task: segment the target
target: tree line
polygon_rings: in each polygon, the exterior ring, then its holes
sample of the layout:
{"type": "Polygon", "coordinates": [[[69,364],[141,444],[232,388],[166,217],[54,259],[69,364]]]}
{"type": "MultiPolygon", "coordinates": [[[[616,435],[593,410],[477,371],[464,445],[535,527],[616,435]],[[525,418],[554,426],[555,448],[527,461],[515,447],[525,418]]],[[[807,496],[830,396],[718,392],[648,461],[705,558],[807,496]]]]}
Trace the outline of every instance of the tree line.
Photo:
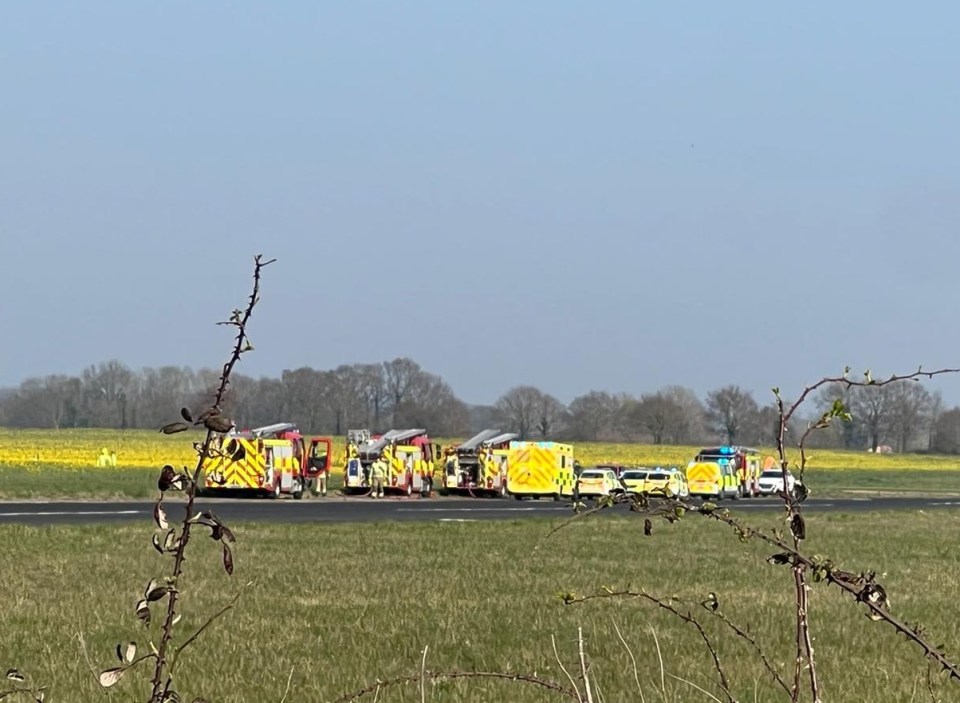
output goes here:
{"type": "MultiPolygon", "coordinates": [[[[377,432],[394,427],[425,427],[435,436],[461,436],[491,426],[520,433],[522,438],[667,444],[730,443],[767,446],[774,444],[779,417],[773,403],[759,404],[752,393],[735,385],[719,387],[700,398],[690,389],[674,384],[640,396],[593,390],[566,404],[539,388],[525,384],[508,390],[491,406],[469,405],[457,397],[448,383],[407,357],[376,363],[351,364],[324,371],[307,367],[283,371],[279,378],[234,375],[226,409],[242,428],[291,421],[307,432],[343,435],[349,428],[369,428],[377,432]]],[[[182,404],[202,407],[216,386],[220,371],[169,366],[134,370],[115,359],[87,368],[79,376],[53,375],[25,380],[19,387],[0,391],[0,425],[16,428],[156,428],[175,416],[182,404]]],[[[818,413],[840,398],[854,417],[816,435],[816,446],[878,451],[960,453],[960,407],[945,408],[941,398],[914,381],[878,387],[832,387],[814,399],[818,413]]],[[[799,417],[788,432],[798,438],[807,421],[799,417]]]]}

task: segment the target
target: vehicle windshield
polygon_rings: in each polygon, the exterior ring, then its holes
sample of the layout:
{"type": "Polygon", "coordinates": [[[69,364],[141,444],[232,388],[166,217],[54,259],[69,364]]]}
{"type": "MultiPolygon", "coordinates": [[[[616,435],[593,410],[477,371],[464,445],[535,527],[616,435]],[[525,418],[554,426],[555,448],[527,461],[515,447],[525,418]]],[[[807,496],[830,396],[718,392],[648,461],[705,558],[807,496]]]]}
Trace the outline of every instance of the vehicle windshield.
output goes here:
{"type": "Polygon", "coordinates": [[[605,472],[597,471],[593,471],[588,470],[581,472],[580,478],[600,479],[605,477],[605,472]]]}
{"type": "Polygon", "coordinates": [[[625,471],[621,474],[621,478],[625,480],[639,480],[647,478],[647,472],[639,471],[625,471]]]}
{"type": "MultiPolygon", "coordinates": [[[[781,469],[770,469],[762,472],[761,477],[764,478],[782,478],[783,475],[781,469]]],[[[787,476],[790,476],[789,472],[787,476]]]]}
{"type": "Polygon", "coordinates": [[[657,473],[651,473],[647,476],[648,480],[669,480],[670,474],[663,472],[657,473]]]}

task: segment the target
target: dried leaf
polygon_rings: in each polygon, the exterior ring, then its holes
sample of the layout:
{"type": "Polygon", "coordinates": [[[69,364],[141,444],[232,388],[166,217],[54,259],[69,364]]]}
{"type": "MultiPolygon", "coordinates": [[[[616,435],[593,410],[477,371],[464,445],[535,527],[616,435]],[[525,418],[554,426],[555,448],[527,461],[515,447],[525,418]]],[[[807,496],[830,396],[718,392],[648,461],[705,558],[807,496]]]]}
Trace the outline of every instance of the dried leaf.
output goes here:
{"type": "Polygon", "coordinates": [[[170,489],[174,480],[177,476],[177,473],[171,465],[165,465],[162,470],[159,478],[158,479],[158,488],[162,493],[170,489]]]}
{"type": "Polygon", "coordinates": [[[790,528],[792,533],[797,540],[804,540],[806,535],[805,532],[805,522],[801,514],[796,513],[791,520],[790,528]]]}
{"type": "Polygon", "coordinates": [[[209,418],[215,415],[219,414],[219,411],[213,408],[210,408],[203,412],[197,419],[194,424],[202,424],[209,418]]]}
{"type": "Polygon", "coordinates": [[[164,547],[160,544],[160,540],[159,535],[155,533],[152,538],[152,543],[154,547],[160,554],[164,554],[164,547]]]}
{"type": "Polygon", "coordinates": [[[171,625],[176,625],[181,619],[181,614],[177,613],[173,618],[171,621],[171,625]]]}
{"type": "Polygon", "coordinates": [[[145,599],[138,601],[136,608],[136,616],[142,621],[144,625],[148,625],[151,620],[151,614],[148,603],[145,599]]]}
{"type": "Polygon", "coordinates": [[[167,586],[157,586],[145,593],[147,602],[155,602],[160,600],[166,596],[172,589],[167,586]]]}
{"type": "Polygon", "coordinates": [[[169,552],[170,551],[175,551],[179,545],[179,541],[176,537],[176,532],[172,528],[167,534],[164,541],[164,549],[169,552]]]}
{"type": "Polygon", "coordinates": [[[234,568],[232,553],[229,546],[225,543],[222,543],[223,551],[223,564],[226,571],[228,575],[232,575],[234,568]]]}
{"type": "Polygon", "coordinates": [[[169,525],[166,513],[162,506],[162,499],[156,503],[154,509],[154,519],[159,529],[164,530],[168,529],[169,525]]]}
{"type": "Polygon", "coordinates": [[[128,643],[124,652],[124,659],[128,664],[132,662],[136,656],[137,648],[136,643],[132,641],[128,643]]]}
{"type": "Polygon", "coordinates": [[[188,407],[182,407],[180,411],[181,417],[187,422],[193,422],[193,417],[188,407]]]}
{"type": "Polygon", "coordinates": [[[6,673],[6,678],[13,681],[20,682],[25,682],[26,677],[20,673],[17,669],[11,667],[6,673]]]}
{"type": "Polygon", "coordinates": [[[177,422],[169,423],[160,428],[160,432],[167,435],[173,434],[185,431],[190,428],[188,424],[179,421],[177,422]]]}
{"type": "Polygon", "coordinates": [[[648,536],[652,535],[652,530],[653,528],[652,521],[648,518],[644,520],[644,536],[648,536]]]}
{"type": "Polygon", "coordinates": [[[116,668],[108,669],[100,673],[99,678],[100,685],[105,688],[109,688],[119,682],[126,669],[125,667],[118,667],[116,668]]]}
{"type": "Polygon", "coordinates": [[[209,430],[213,432],[224,434],[228,433],[234,427],[234,423],[230,420],[220,415],[213,415],[205,420],[203,424],[209,430]]]}

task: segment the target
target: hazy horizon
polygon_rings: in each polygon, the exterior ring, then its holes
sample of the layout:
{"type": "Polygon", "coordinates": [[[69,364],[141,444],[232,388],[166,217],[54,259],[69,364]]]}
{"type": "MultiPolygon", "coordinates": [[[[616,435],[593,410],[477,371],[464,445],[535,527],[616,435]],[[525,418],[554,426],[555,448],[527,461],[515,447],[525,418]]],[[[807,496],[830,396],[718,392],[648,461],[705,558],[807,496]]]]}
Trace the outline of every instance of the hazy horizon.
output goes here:
{"type": "MultiPolygon", "coordinates": [[[[242,7],[224,3],[131,5],[92,2],[77,6],[10,4],[0,7],[0,86],[9,106],[0,117],[0,240],[6,266],[0,278],[0,388],[116,358],[133,368],[168,365],[217,368],[227,352],[230,332],[213,325],[246,299],[254,253],[279,259],[265,273],[262,301],[250,329],[255,349],[237,370],[250,376],[278,376],[282,370],[409,357],[443,378],[468,403],[489,404],[513,385],[532,384],[567,402],[591,389],[638,394],[676,383],[698,393],[737,383],[764,405],[776,385],[790,398],[821,376],[870,367],[875,377],[960,364],[960,331],[945,319],[942,297],[958,260],[960,103],[953,86],[960,62],[953,33],[960,7],[934,2],[924,12],[889,2],[820,6],[665,4],[489,3],[473,6],[426,2],[405,8],[358,3],[323,6],[302,2],[242,7]]],[[[960,377],[927,383],[950,405],[960,404],[960,377]]]]}

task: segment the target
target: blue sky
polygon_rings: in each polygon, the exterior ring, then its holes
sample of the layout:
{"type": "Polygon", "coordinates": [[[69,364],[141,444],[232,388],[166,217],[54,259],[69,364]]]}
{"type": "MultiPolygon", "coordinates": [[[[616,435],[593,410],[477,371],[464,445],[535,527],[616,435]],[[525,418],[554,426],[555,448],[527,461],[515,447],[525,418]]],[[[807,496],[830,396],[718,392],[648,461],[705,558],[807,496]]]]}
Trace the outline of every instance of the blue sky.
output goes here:
{"type": "MultiPolygon", "coordinates": [[[[0,250],[5,265],[0,280],[0,386],[47,373],[75,373],[91,363],[117,357],[132,366],[221,364],[228,333],[212,325],[246,296],[253,253],[279,258],[267,272],[262,303],[251,329],[257,351],[243,360],[242,372],[264,376],[305,365],[321,368],[406,355],[442,376],[469,402],[490,402],[514,384],[534,383],[566,401],[593,388],[638,393],[676,382],[702,393],[730,382],[751,388],[762,401],[772,384],[790,390],[849,364],[881,372],[960,364],[960,336],[952,308],[959,250],[960,55],[954,42],[960,7],[950,3],[658,3],[490,2],[389,3],[5,3],[0,8],[0,250]]],[[[951,404],[960,402],[960,378],[936,383],[951,404]]]]}

